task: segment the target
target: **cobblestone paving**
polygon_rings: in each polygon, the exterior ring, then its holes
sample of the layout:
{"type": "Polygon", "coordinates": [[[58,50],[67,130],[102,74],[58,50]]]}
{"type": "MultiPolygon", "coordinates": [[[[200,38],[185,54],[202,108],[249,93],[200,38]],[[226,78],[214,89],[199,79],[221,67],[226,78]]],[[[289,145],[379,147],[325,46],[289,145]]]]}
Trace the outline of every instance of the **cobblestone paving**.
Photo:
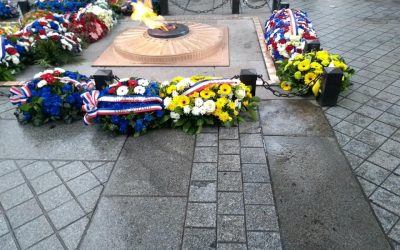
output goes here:
{"type": "Polygon", "coordinates": [[[290,1],[292,7],[307,11],[317,30],[323,48],[335,53],[343,55],[346,60],[356,71],[350,90],[343,93],[339,99],[338,106],[326,109],[325,113],[335,131],[336,136],[364,190],[386,234],[400,247],[400,136],[400,40],[400,3],[395,1],[367,1],[363,0],[353,1],[297,1],[290,1]]]}

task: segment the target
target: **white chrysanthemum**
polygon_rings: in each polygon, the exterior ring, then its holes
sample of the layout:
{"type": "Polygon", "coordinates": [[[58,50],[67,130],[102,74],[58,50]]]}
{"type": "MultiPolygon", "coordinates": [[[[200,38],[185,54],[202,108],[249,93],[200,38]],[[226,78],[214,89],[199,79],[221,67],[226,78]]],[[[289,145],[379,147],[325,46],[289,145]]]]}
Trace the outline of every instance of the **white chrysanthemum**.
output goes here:
{"type": "Polygon", "coordinates": [[[149,85],[149,81],[145,79],[139,79],[138,81],[138,85],[145,87],[149,85]]]}
{"type": "Polygon", "coordinates": [[[124,82],[130,80],[130,78],[122,78],[118,80],[120,81],[118,82],[124,82]]]}
{"type": "Polygon", "coordinates": [[[211,113],[215,111],[215,106],[216,108],[215,102],[212,100],[208,100],[204,103],[204,107],[207,113],[211,113]]]}
{"type": "Polygon", "coordinates": [[[183,107],[183,112],[186,114],[190,114],[191,110],[190,106],[188,105],[187,105],[183,107]]]}
{"type": "Polygon", "coordinates": [[[172,93],[172,97],[175,97],[179,95],[179,93],[178,92],[174,90],[172,93]]]}
{"type": "Polygon", "coordinates": [[[174,120],[176,121],[180,119],[180,115],[178,113],[174,112],[170,112],[170,117],[174,120]]]}
{"type": "Polygon", "coordinates": [[[122,96],[124,96],[128,94],[129,90],[127,86],[120,86],[117,90],[117,92],[116,90],[117,95],[122,96]]]}
{"type": "Polygon", "coordinates": [[[241,103],[237,98],[234,102],[236,108],[237,107],[239,109],[241,109],[241,103]]]}
{"type": "Polygon", "coordinates": [[[16,65],[20,63],[20,61],[18,57],[19,56],[15,56],[15,55],[11,57],[13,63],[16,65]]]}
{"type": "Polygon", "coordinates": [[[47,81],[43,80],[42,80],[38,82],[37,87],[40,88],[45,87],[43,86],[47,85],[47,81]]]}
{"type": "Polygon", "coordinates": [[[163,101],[164,107],[166,108],[171,104],[172,100],[172,98],[170,97],[166,97],[163,101]]]}
{"type": "Polygon", "coordinates": [[[181,81],[182,82],[177,83],[176,86],[177,90],[182,92],[186,87],[185,83],[181,81]]]}
{"type": "Polygon", "coordinates": [[[200,114],[203,115],[207,113],[207,111],[205,107],[206,106],[202,106],[201,108],[200,106],[200,114]]]}
{"type": "Polygon", "coordinates": [[[166,87],[170,85],[170,82],[168,81],[164,81],[161,83],[161,87],[163,88],[166,87]]]}
{"type": "Polygon", "coordinates": [[[42,72],[45,74],[52,74],[55,72],[52,70],[46,70],[42,72]]]}
{"type": "Polygon", "coordinates": [[[204,102],[202,98],[198,97],[196,98],[195,99],[195,106],[197,107],[201,107],[202,106],[204,102]]]}
{"type": "Polygon", "coordinates": [[[237,97],[240,101],[241,100],[245,97],[246,93],[244,89],[240,88],[238,88],[235,92],[236,99],[237,97]]]}
{"type": "Polygon", "coordinates": [[[201,108],[195,106],[194,108],[193,106],[192,113],[194,116],[199,116],[201,112],[201,108]]]}
{"type": "Polygon", "coordinates": [[[134,93],[138,94],[142,94],[141,95],[145,93],[145,88],[142,86],[136,86],[134,89],[134,93]]]}
{"type": "Polygon", "coordinates": [[[62,68],[54,68],[54,71],[57,71],[61,73],[64,73],[66,71],[62,68]]]}

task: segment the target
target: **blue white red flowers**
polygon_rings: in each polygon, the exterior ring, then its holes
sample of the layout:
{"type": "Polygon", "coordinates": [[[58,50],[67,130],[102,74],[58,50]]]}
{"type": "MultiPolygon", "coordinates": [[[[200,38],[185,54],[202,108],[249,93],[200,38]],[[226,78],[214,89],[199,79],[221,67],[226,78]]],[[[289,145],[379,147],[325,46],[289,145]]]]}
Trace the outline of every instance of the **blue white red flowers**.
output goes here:
{"type": "Polygon", "coordinates": [[[1,1],[0,4],[0,19],[8,19],[13,18],[18,16],[18,12],[15,7],[12,6],[11,1],[1,1]]]}
{"type": "Polygon", "coordinates": [[[276,60],[281,60],[289,58],[294,55],[302,53],[305,45],[305,40],[313,40],[317,39],[315,31],[306,13],[299,10],[285,9],[277,11],[270,17],[265,26],[265,37],[267,45],[272,57],[276,60]]]}

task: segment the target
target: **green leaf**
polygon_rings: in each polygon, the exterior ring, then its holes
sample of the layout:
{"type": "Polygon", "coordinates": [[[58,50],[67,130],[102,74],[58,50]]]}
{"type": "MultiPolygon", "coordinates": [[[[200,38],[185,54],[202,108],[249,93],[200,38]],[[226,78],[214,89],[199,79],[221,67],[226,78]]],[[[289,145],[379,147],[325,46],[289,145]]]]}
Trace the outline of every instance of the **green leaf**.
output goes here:
{"type": "Polygon", "coordinates": [[[186,119],[181,119],[179,120],[176,122],[175,121],[175,126],[178,127],[183,125],[184,123],[185,125],[186,119]]]}
{"type": "Polygon", "coordinates": [[[20,110],[25,112],[29,112],[30,108],[31,110],[31,105],[27,103],[23,104],[19,107],[20,110]]]}
{"type": "Polygon", "coordinates": [[[200,118],[197,120],[197,126],[202,127],[204,123],[204,120],[200,118]]]}
{"type": "Polygon", "coordinates": [[[192,126],[192,125],[191,121],[187,121],[183,126],[183,131],[187,133],[189,132],[189,130],[192,126]]]}

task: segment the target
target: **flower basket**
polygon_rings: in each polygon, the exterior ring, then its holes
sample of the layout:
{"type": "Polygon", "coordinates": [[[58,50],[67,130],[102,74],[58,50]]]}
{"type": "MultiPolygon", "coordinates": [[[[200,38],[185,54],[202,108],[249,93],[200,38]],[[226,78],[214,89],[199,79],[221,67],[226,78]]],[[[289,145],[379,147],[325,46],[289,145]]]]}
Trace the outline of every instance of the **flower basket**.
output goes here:
{"type": "Polygon", "coordinates": [[[52,70],[46,70],[35,75],[33,79],[27,82],[21,87],[12,87],[10,90],[11,94],[10,99],[11,103],[17,106],[15,114],[19,122],[24,123],[31,123],[35,126],[39,126],[52,120],[61,120],[70,123],[75,120],[83,118],[81,110],[82,102],[80,96],[83,92],[94,88],[94,82],[87,77],[78,73],[69,71],[59,68],[52,70]]]}
{"type": "Polygon", "coordinates": [[[243,119],[239,115],[243,112],[249,112],[254,119],[256,119],[255,109],[257,108],[260,98],[251,96],[251,88],[243,84],[237,79],[217,79],[212,77],[200,76],[194,76],[190,78],[177,77],[168,82],[162,82],[160,90],[160,96],[164,98],[163,102],[165,109],[170,113],[166,116],[172,120],[171,127],[181,127],[185,133],[193,134],[201,132],[203,126],[208,125],[222,125],[228,127],[232,126],[243,119]]]}
{"type": "Polygon", "coordinates": [[[97,123],[101,125],[103,129],[119,134],[132,134],[135,136],[143,135],[148,129],[158,127],[163,121],[164,112],[162,106],[162,100],[159,96],[159,87],[158,83],[139,78],[132,78],[122,80],[100,91],[96,90],[82,94],[84,104],[81,109],[85,112],[84,121],[87,125],[97,123]]]}
{"type": "Polygon", "coordinates": [[[313,40],[317,39],[315,31],[306,13],[299,10],[285,9],[277,11],[270,17],[265,26],[265,37],[266,43],[272,57],[276,60],[281,60],[290,58],[292,55],[301,54],[304,48],[305,40],[313,40]]]}

